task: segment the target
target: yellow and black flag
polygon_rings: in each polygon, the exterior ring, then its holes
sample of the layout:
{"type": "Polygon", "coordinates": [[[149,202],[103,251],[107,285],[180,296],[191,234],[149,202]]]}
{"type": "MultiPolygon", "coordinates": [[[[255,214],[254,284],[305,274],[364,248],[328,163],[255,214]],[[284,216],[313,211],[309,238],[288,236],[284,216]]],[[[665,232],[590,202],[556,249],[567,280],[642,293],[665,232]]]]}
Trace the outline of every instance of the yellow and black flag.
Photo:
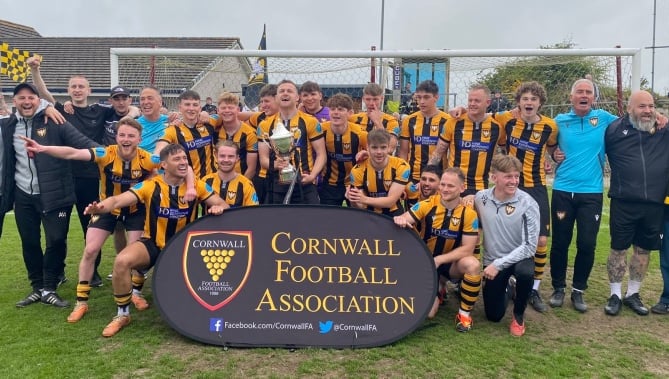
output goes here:
{"type": "Polygon", "coordinates": [[[27,51],[9,47],[8,43],[0,43],[0,75],[6,75],[15,82],[25,82],[31,70],[25,61],[31,56],[31,53],[27,51]]]}
{"type": "MultiPolygon", "coordinates": [[[[244,90],[244,101],[247,107],[251,109],[255,108],[260,103],[259,93],[261,88],[268,83],[267,66],[267,57],[258,57],[252,67],[252,72],[248,80],[248,84],[244,90]]],[[[266,24],[263,27],[263,33],[259,45],[258,50],[267,50],[266,29],[266,24]]]]}
{"type": "MultiPolygon", "coordinates": [[[[264,84],[268,83],[267,72],[267,61],[266,57],[258,57],[256,61],[253,65],[253,72],[252,72],[248,82],[249,85],[258,84],[264,84]]],[[[263,33],[259,45],[258,50],[267,50],[266,31],[266,24],[263,27],[263,33]]]]}

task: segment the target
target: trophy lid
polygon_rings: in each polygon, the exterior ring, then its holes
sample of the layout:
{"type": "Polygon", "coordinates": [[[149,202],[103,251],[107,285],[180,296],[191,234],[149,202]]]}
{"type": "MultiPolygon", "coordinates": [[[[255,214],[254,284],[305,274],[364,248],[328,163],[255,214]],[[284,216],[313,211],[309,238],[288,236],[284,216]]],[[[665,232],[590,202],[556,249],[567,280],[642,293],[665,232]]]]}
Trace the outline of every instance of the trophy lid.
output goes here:
{"type": "Polygon", "coordinates": [[[292,138],[293,136],[291,132],[287,130],[282,121],[278,120],[274,128],[274,130],[271,136],[270,135],[270,139],[275,140],[275,139],[292,138]]]}

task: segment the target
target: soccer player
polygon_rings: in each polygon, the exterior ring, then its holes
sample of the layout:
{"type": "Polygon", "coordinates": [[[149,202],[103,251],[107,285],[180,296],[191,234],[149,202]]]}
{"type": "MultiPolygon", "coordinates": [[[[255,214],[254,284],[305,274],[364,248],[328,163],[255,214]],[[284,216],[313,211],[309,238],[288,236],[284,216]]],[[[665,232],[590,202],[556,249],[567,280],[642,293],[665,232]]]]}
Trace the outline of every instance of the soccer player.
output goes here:
{"type": "Polygon", "coordinates": [[[328,101],[331,119],[322,124],[327,154],[327,161],[323,176],[323,182],[319,191],[320,204],[341,206],[345,198],[346,187],[350,184],[350,172],[356,162],[356,154],[367,147],[367,132],[363,131],[358,124],[350,122],[349,118],[353,110],[353,101],[349,95],[339,93],[332,96],[328,101]]]}
{"type": "Polygon", "coordinates": [[[299,90],[300,106],[304,112],[316,118],[320,122],[322,123],[330,120],[330,109],[326,106],[322,106],[323,95],[320,87],[317,82],[308,81],[303,83],[299,90]]]}
{"type": "Polygon", "coordinates": [[[400,199],[410,178],[411,171],[408,164],[400,158],[389,155],[388,146],[391,139],[390,134],[384,130],[375,129],[368,133],[369,159],[355,166],[351,171],[350,185],[346,193],[346,198],[351,202],[352,206],[365,209],[392,217],[404,214],[400,199]]]}
{"type": "Polygon", "coordinates": [[[256,175],[256,170],[258,158],[257,149],[258,150],[256,129],[246,123],[241,121],[238,117],[240,112],[238,107],[239,99],[237,95],[227,92],[223,92],[218,99],[218,116],[221,121],[221,127],[218,133],[218,140],[228,140],[236,143],[238,147],[239,158],[236,165],[235,170],[246,177],[250,180],[256,175]]]}
{"type": "Polygon", "coordinates": [[[394,155],[397,149],[398,139],[400,132],[399,121],[392,116],[383,112],[383,102],[384,98],[381,86],[375,83],[369,83],[363,89],[363,95],[362,100],[367,111],[354,114],[348,120],[361,126],[367,133],[373,129],[380,129],[388,131],[391,135],[391,142],[389,146],[390,154],[394,155]]]}
{"type": "Polygon", "coordinates": [[[118,308],[117,314],[101,333],[105,337],[112,337],[131,322],[129,311],[132,293],[131,270],[148,270],[154,265],[161,251],[172,236],[196,218],[198,202],[203,202],[209,207],[208,212],[212,214],[220,214],[229,206],[205,183],[199,180],[195,182],[197,201],[186,202],[183,198],[186,192],[186,179],[188,172],[188,158],[184,148],[177,144],[169,144],[160,151],[160,165],[165,173],[139,183],[127,191],[119,195],[109,197],[99,203],[93,202],[86,209],[87,214],[95,215],[111,212],[115,209],[127,207],[140,203],[145,204],[146,214],[143,236],[137,241],[128,245],[116,258],[114,262],[112,283],[115,302],[118,308]]]}
{"type": "Polygon", "coordinates": [[[297,86],[291,80],[283,80],[278,84],[276,100],[279,106],[279,112],[272,117],[268,118],[261,122],[258,128],[258,138],[264,142],[258,144],[259,157],[261,166],[268,173],[269,189],[267,196],[267,203],[276,204],[282,204],[290,187],[289,183],[281,182],[278,173],[290,164],[297,169],[297,184],[289,199],[290,203],[313,204],[320,204],[316,187],[315,181],[325,167],[326,159],[325,143],[321,126],[317,119],[297,109],[297,103],[299,98],[297,86]],[[275,156],[274,152],[270,145],[271,141],[269,138],[274,132],[277,121],[282,121],[286,129],[293,133],[294,148],[289,159],[275,156]]]}
{"type": "MultiPolygon", "coordinates": [[[[100,199],[123,193],[137,183],[149,178],[159,166],[158,158],[137,147],[141,138],[141,125],[134,119],[127,117],[117,122],[117,144],[103,148],[77,149],[65,146],[43,146],[31,139],[24,137],[27,151],[37,154],[41,153],[64,159],[95,162],[99,168],[101,178],[100,199]]],[[[101,247],[119,222],[124,226],[123,232],[128,231],[128,242],[138,241],[144,228],[145,210],[143,206],[133,206],[128,208],[114,209],[111,213],[92,217],[86,235],[86,243],[79,267],[79,280],[76,291],[77,302],[74,309],[66,320],[71,323],[78,322],[88,311],[88,301],[91,288],[89,279],[93,275],[95,261],[101,247]]],[[[132,301],[138,310],[148,309],[148,303],[138,294],[133,294],[132,301]]]]}
{"type": "Polygon", "coordinates": [[[418,183],[409,182],[406,188],[406,202],[408,208],[419,202],[425,200],[438,192],[440,180],[442,173],[442,168],[438,165],[426,165],[421,174],[420,179],[418,183]]]}
{"type": "MultiPolygon", "coordinates": [[[[410,227],[422,222],[423,226],[420,235],[434,256],[435,265],[440,276],[448,280],[462,280],[460,287],[460,306],[456,319],[456,330],[463,332],[469,331],[473,324],[470,313],[479,295],[481,284],[480,261],[473,255],[478,239],[478,219],[475,210],[460,203],[460,195],[464,188],[464,175],[459,168],[447,168],[441,176],[439,184],[439,193],[417,203],[408,211],[402,215],[394,218],[394,222],[401,227],[410,227]]],[[[432,318],[436,315],[440,302],[438,295],[427,318],[432,318]]]]}
{"type": "Polygon", "coordinates": [[[257,196],[252,181],[237,171],[237,167],[240,159],[239,146],[237,143],[226,139],[222,139],[215,145],[215,150],[217,161],[217,172],[209,174],[202,178],[204,182],[214,189],[217,194],[226,201],[231,208],[245,206],[254,206],[259,205],[257,196]]]}
{"type": "Polygon", "coordinates": [[[509,155],[515,156],[523,164],[518,187],[532,196],[539,205],[541,222],[540,234],[534,258],[535,263],[534,282],[529,299],[530,305],[537,311],[542,313],[549,309],[540,296],[539,288],[547,259],[547,239],[550,229],[550,212],[547,187],[546,186],[545,157],[546,153],[552,153],[557,145],[557,134],[558,130],[554,120],[538,113],[547,98],[545,89],[538,82],[524,82],[518,87],[515,94],[515,99],[518,106],[518,118],[508,111],[492,115],[502,126],[506,149],[509,155]]]}
{"type": "MultiPolygon", "coordinates": [[[[439,110],[436,105],[439,98],[439,89],[436,83],[429,79],[418,84],[414,96],[418,103],[419,110],[405,118],[402,123],[400,135],[400,146],[398,156],[409,163],[411,170],[411,181],[419,182],[421,173],[437,146],[441,134],[447,121],[452,118],[449,114],[439,110]]],[[[441,164],[438,162],[430,162],[434,164],[441,164]]]]}
{"type": "Polygon", "coordinates": [[[504,145],[504,137],[500,123],[494,120],[490,115],[486,113],[486,109],[490,102],[490,90],[484,85],[476,84],[470,87],[468,94],[468,100],[467,113],[460,117],[448,120],[439,139],[439,142],[430,158],[430,164],[438,164],[446,154],[448,158],[448,167],[459,167],[465,174],[466,178],[464,195],[466,203],[471,203],[472,197],[475,193],[488,187],[488,175],[492,158],[495,153],[496,145],[504,145]]]}
{"type": "Polygon", "coordinates": [[[188,161],[198,179],[216,171],[216,164],[213,151],[216,133],[211,125],[200,123],[200,97],[198,93],[194,91],[189,90],[179,94],[179,111],[182,117],[181,122],[177,125],[171,125],[165,129],[164,134],[158,140],[154,154],[158,155],[163,147],[167,145],[176,143],[181,145],[187,151],[188,161]]]}
{"type": "Polygon", "coordinates": [[[524,314],[532,287],[534,264],[533,258],[538,240],[540,224],[539,206],[531,196],[517,188],[519,181],[522,165],[518,159],[512,156],[499,154],[494,157],[491,164],[491,179],[494,184],[492,188],[477,192],[475,196],[475,205],[483,235],[483,277],[487,280],[483,289],[483,298],[487,320],[499,322],[505,314],[509,295],[506,291],[511,275],[516,277],[516,291],[510,327],[510,333],[514,336],[522,336],[525,332],[524,314]]]}

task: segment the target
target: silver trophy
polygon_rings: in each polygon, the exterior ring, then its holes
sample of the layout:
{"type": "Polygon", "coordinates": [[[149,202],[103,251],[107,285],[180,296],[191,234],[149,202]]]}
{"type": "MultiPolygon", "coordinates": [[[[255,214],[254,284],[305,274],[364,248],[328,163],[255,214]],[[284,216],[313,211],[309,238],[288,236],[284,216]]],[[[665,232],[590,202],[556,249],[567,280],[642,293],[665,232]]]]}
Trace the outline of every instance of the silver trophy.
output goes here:
{"type": "Polygon", "coordinates": [[[296,169],[290,162],[290,157],[294,147],[294,134],[288,131],[280,119],[276,124],[273,134],[269,138],[273,149],[277,156],[289,161],[288,165],[279,172],[279,183],[284,184],[290,184],[294,180],[297,173],[296,169]]]}

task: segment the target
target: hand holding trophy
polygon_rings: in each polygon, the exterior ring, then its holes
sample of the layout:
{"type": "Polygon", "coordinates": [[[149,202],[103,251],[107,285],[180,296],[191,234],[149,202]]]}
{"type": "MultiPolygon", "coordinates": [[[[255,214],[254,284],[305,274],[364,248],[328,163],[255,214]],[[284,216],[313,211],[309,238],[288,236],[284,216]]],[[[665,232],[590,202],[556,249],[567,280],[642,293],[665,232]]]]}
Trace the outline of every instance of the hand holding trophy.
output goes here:
{"type": "Polygon", "coordinates": [[[279,183],[284,184],[289,184],[293,182],[297,174],[295,167],[290,163],[290,159],[294,146],[294,134],[287,130],[282,121],[278,120],[273,133],[269,138],[272,148],[277,156],[288,162],[287,166],[280,170],[279,175],[279,183]]]}

